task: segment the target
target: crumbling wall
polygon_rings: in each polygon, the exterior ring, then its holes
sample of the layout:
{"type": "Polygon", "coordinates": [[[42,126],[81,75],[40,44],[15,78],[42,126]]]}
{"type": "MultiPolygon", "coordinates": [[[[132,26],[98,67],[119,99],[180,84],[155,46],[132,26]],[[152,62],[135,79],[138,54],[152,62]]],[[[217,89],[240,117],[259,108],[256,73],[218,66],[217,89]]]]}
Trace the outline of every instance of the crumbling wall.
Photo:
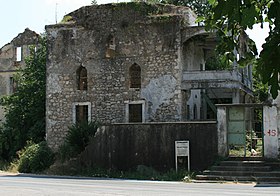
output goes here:
{"type": "MultiPolygon", "coordinates": [[[[20,69],[25,67],[25,63],[24,59],[30,54],[29,47],[31,45],[37,45],[38,43],[39,35],[35,32],[27,28],[24,32],[19,34],[9,43],[3,46],[0,50],[0,96],[3,96],[8,95],[13,93],[13,78],[14,76],[19,70],[20,69]],[[20,47],[20,55],[21,59],[17,61],[17,47],[20,47]]],[[[3,121],[4,117],[4,110],[0,105],[0,121],[3,121]]]]}
{"type": "Polygon", "coordinates": [[[52,25],[46,27],[48,43],[47,76],[47,138],[50,145],[55,149],[61,144],[67,132],[69,126],[73,121],[73,103],[85,102],[91,104],[91,118],[96,119],[104,123],[122,123],[127,122],[127,104],[137,101],[144,102],[144,121],[181,121],[181,87],[182,69],[178,52],[180,50],[181,38],[180,30],[183,26],[194,22],[192,12],[187,8],[173,6],[151,5],[144,3],[126,3],[124,4],[113,4],[84,7],[68,15],[69,22],[65,24],[52,25]],[[134,64],[141,66],[141,88],[129,88],[129,67],[134,64]],[[88,91],[77,90],[76,71],[81,66],[86,67],[88,75],[88,91]],[[182,15],[182,13],[189,13],[189,15],[182,15]]]}
{"type": "Polygon", "coordinates": [[[29,46],[32,45],[37,45],[38,43],[39,35],[35,32],[27,28],[24,32],[19,34],[9,43],[3,46],[0,50],[0,71],[2,72],[7,71],[5,72],[12,71],[16,71],[20,66],[21,68],[25,65],[24,58],[28,56],[29,54],[29,46]],[[21,57],[22,57],[20,62],[16,63],[16,51],[15,51],[17,47],[21,47],[21,57]]]}

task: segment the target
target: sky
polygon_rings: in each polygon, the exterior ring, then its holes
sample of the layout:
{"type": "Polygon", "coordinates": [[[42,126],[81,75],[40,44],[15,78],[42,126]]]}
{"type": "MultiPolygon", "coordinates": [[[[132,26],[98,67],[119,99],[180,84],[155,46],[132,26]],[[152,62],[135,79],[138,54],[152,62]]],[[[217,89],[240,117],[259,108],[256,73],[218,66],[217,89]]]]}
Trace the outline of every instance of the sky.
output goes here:
{"type": "MultiPolygon", "coordinates": [[[[73,11],[83,6],[90,5],[92,0],[0,0],[0,22],[1,26],[0,35],[0,48],[11,41],[12,39],[25,30],[26,27],[38,33],[43,33],[44,31],[45,25],[54,24],[56,23],[56,17],[58,22],[61,21],[64,15],[73,11]]],[[[97,4],[104,4],[113,2],[115,3],[129,0],[97,0],[97,4]]]]}
{"type": "MultiPolygon", "coordinates": [[[[61,21],[64,15],[73,11],[83,6],[90,5],[92,0],[0,0],[0,22],[1,26],[0,35],[0,48],[11,41],[12,39],[25,30],[26,27],[38,33],[43,33],[44,31],[45,25],[54,24],[57,22],[61,21]]],[[[256,42],[258,50],[260,51],[262,43],[264,43],[264,39],[268,36],[268,27],[260,29],[259,25],[255,25],[253,31],[247,31],[250,37],[256,42]]],[[[131,1],[129,0],[97,0],[97,4],[115,3],[125,1],[131,1]]]]}

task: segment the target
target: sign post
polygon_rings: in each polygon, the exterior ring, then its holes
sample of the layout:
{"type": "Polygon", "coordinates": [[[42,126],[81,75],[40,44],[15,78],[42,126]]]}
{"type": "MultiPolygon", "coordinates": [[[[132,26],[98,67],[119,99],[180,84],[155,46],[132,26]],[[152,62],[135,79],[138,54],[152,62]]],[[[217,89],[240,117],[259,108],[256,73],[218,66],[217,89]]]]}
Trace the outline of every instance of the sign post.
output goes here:
{"type": "Polygon", "coordinates": [[[188,166],[188,170],[190,173],[190,162],[189,145],[189,141],[175,141],[175,157],[176,173],[178,169],[178,157],[187,157],[188,166]]]}

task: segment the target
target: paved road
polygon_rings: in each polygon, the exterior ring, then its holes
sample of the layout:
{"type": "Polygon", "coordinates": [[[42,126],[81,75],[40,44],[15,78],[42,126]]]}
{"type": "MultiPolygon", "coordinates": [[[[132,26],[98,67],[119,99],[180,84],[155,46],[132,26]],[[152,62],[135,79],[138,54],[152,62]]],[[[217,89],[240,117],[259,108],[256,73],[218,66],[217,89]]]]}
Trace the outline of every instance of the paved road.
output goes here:
{"type": "Polygon", "coordinates": [[[36,196],[40,195],[47,196],[77,196],[102,195],[109,196],[113,195],[120,196],[128,196],[132,195],[139,196],[166,196],[173,195],[178,196],[182,195],[187,196],[200,196],[204,195],[211,196],[218,196],[222,195],[237,196],[241,195],[252,196],[276,196],[280,196],[280,185],[265,185],[243,184],[221,184],[215,183],[211,184],[207,183],[199,184],[194,183],[172,182],[144,181],[128,180],[106,179],[75,178],[63,177],[32,176],[2,174],[0,176],[0,196],[36,196]]]}

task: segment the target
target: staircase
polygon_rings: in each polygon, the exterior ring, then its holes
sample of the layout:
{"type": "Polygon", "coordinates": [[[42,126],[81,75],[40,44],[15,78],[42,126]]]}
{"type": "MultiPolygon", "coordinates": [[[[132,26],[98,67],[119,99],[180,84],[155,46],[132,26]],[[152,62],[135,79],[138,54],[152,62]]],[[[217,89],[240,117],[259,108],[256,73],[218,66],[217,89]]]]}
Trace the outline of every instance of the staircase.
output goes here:
{"type": "Polygon", "coordinates": [[[262,158],[258,157],[248,157],[244,158],[238,157],[240,158],[230,158],[225,161],[221,161],[218,166],[214,166],[209,170],[204,171],[202,175],[197,175],[195,182],[223,181],[246,182],[269,183],[280,183],[280,161],[267,161],[262,158]]]}

